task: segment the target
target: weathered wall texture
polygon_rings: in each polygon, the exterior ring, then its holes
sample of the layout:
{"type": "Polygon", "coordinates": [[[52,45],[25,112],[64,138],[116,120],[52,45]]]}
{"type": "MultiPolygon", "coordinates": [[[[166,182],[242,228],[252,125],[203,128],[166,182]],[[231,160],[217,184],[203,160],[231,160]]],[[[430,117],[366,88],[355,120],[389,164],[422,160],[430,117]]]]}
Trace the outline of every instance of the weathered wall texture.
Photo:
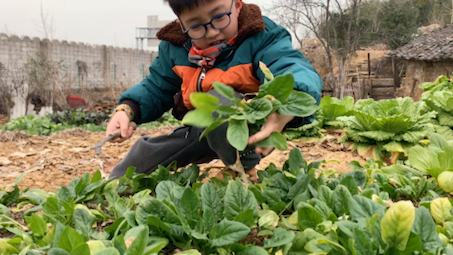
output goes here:
{"type": "Polygon", "coordinates": [[[20,38],[14,35],[10,36],[4,34],[0,34],[0,62],[3,67],[2,76],[0,80],[0,86],[9,86],[21,92],[10,91],[13,97],[18,96],[26,97],[27,91],[26,87],[27,79],[30,79],[30,64],[37,58],[37,54],[44,54],[47,58],[58,66],[58,71],[54,89],[60,91],[70,89],[88,91],[93,89],[120,88],[126,89],[140,82],[149,72],[148,68],[158,53],[135,49],[130,49],[107,46],[92,45],[81,43],[33,38],[25,37],[20,38]]]}
{"type": "Polygon", "coordinates": [[[406,76],[401,85],[401,89],[403,93],[403,96],[409,96],[414,98],[414,100],[419,100],[421,95],[424,91],[417,86],[424,82],[433,82],[441,75],[447,75],[449,78],[452,74],[453,68],[453,60],[448,61],[430,62],[418,61],[410,60],[407,61],[406,76]]]}

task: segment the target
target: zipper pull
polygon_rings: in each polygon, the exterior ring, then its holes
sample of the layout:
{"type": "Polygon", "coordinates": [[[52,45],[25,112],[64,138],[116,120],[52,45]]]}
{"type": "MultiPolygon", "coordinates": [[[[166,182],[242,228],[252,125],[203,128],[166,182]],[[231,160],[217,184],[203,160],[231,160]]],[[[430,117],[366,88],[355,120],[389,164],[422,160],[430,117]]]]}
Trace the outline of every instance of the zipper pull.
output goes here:
{"type": "Polygon", "coordinates": [[[201,80],[205,79],[207,69],[205,68],[203,68],[201,72],[200,77],[201,80]]]}
{"type": "Polygon", "coordinates": [[[202,86],[202,82],[205,78],[207,70],[207,68],[202,68],[201,72],[198,78],[197,85],[197,91],[199,92],[203,92],[202,86]]]}

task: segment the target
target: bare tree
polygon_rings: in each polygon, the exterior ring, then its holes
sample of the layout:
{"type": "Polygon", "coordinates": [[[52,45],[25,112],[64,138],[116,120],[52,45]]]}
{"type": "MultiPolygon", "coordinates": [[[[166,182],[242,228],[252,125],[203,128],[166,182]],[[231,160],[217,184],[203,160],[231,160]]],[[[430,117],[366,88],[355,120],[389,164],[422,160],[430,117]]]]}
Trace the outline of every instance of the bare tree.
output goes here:
{"type": "Polygon", "coordinates": [[[334,96],[340,97],[341,87],[346,84],[347,72],[351,57],[355,53],[362,31],[357,30],[357,20],[362,0],[275,0],[272,10],[274,15],[278,17],[280,23],[292,31],[299,42],[303,42],[303,38],[300,38],[302,28],[311,32],[319,40],[327,55],[330,73],[328,79],[333,92],[334,96]],[[336,77],[334,73],[334,58],[339,71],[336,77]]]}
{"type": "Polygon", "coordinates": [[[35,26],[38,31],[47,39],[52,40],[54,37],[56,29],[54,20],[53,16],[49,16],[48,12],[44,12],[43,7],[42,0],[41,0],[40,9],[40,20],[39,22],[35,22],[35,26]]]}

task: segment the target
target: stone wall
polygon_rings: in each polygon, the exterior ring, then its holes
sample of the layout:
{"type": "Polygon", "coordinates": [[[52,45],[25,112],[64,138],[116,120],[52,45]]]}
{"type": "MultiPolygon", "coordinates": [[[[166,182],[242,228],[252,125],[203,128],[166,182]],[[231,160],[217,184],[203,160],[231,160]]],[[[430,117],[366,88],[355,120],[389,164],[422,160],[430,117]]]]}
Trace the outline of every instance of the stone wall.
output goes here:
{"type": "Polygon", "coordinates": [[[403,96],[409,96],[414,98],[417,102],[424,91],[417,86],[424,82],[433,82],[441,75],[445,75],[449,77],[452,75],[453,67],[453,60],[447,61],[432,62],[416,61],[411,60],[407,62],[406,73],[406,77],[402,80],[401,89],[403,96]]]}
{"type": "MultiPolygon", "coordinates": [[[[72,90],[82,92],[88,92],[92,90],[115,89],[124,90],[140,82],[149,72],[148,68],[158,53],[135,49],[114,47],[102,45],[93,45],[63,41],[24,37],[12,35],[0,34],[0,62],[3,67],[0,79],[0,87],[8,86],[9,90],[2,90],[12,93],[12,98],[19,97],[26,98],[29,92],[27,84],[33,77],[29,74],[37,67],[32,64],[40,53],[59,68],[52,87],[54,91],[72,90]]],[[[6,106],[0,102],[0,112],[6,106]]]]}

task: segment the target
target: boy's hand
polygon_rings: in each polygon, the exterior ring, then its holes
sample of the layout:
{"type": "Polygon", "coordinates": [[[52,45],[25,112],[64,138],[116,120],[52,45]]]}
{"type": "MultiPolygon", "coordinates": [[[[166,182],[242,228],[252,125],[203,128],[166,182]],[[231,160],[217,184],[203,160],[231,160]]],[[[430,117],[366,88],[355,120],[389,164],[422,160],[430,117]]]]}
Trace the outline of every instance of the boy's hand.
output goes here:
{"type": "Polygon", "coordinates": [[[117,111],[112,117],[109,123],[108,124],[106,131],[106,136],[118,129],[121,129],[121,138],[116,138],[118,139],[113,140],[113,142],[122,142],[132,136],[134,129],[131,127],[129,125],[130,120],[126,112],[122,111],[117,111]]]}
{"type": "MultiPolygon", "coordinates": [[[[260,141],[265,139],[265,138],[269,137],[272,132],[281,132],[287,123],[292,120],[294,116],[285,115],[281,115],[275,112],[270,114],[265,123],[261,128],[261,130],[255,134],[253,136],[249,137],[248,144],[253,144],[260,141]]],[[[273,147],[265,148],[260,147],[256,147],[255,150],[256,153],[260,153],[266,156],[272,151],[273,147]]]]}

